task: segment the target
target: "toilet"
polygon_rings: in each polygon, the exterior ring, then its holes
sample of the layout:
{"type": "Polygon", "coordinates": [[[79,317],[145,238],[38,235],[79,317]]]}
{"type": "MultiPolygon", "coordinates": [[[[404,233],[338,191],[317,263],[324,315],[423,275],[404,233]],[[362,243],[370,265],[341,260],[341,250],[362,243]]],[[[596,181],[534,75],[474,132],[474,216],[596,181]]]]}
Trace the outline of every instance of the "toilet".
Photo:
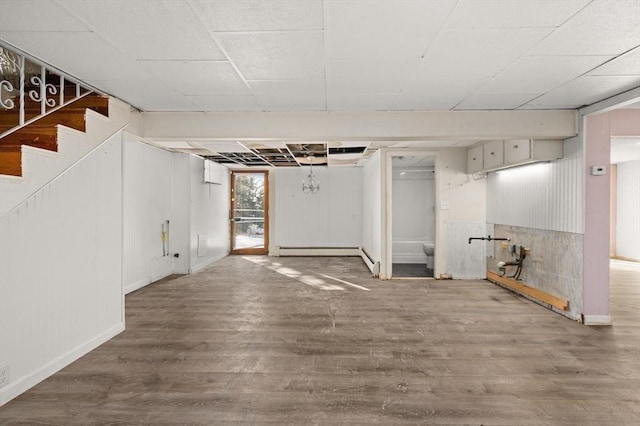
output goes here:
{"type": "Polygon", "coordinates": [[[435,249],[435,247],[434,242],[424,242],[423,245],[423,249],[424,253],[427,257],[427,263],[426,265],[427,269],[433,269],[433,260],[435,249]]]}

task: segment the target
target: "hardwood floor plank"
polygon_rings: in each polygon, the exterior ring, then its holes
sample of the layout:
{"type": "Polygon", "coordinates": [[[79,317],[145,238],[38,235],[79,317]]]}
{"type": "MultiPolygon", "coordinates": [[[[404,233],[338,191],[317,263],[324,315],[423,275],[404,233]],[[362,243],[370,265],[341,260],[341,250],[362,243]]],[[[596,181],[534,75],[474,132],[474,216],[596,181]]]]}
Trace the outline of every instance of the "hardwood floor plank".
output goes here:
{"type": "Polygon", "coordinates": [[[196,274],[162,280],[126,296],[126,331],[0,408],[0,425],[184,424],[347,425],[397,424],[420,425],[637,425],[640,421],[640,272],[625,263],[619,270],[612,266],[612,327],[586,327],[484,281],[380,281],[372,278],[359,258],[272,258],[256,256],[231,256],[196,274]],[[367,291],[329,279],[325,275],[365,287],[367,291]]]}

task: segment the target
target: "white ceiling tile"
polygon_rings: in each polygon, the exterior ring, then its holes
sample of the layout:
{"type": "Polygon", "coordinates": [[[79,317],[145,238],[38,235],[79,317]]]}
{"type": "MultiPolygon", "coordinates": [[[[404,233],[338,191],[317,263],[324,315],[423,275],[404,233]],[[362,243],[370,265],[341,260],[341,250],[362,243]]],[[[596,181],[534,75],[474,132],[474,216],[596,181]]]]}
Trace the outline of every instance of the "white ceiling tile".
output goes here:
{"type": "Polygon", "coordinates": [[[321,30],[323,26],[323,12],[321,0],[308,0],[304,1],[296,0],[216,0],[212,1],[196,0],[195,3],[206,25],[213,31],[257,31],[280,30],[321,30]]]}
{"type": "Polygon", "coordinates": [[[397,93],[334,93],[327,93],[327,105],[329,110],[346,111],[368,111],[366,110],[382,111],[391,110],[399,94],[397,93]]]}
{"type": "Polygon", "coordinates": [[[481,88],[479,93],[508,94],[536,93],[541,94],[570,81],[594,68],[610,59],[610,56],[528,56],[520,59],[481,88]]]}
{"type": "Polygon", "coordinates": [[[444,24],[455,3],[451,1],[365,1],[346,1],[342,0],[325,2],[327,20],[325,26],[326,57],[331,58],[366,58],[370,59],[411,58],[420,58],[444,24]]]}
{"type": "Polygon", "coordinates": [[[33,0],[0,0],[0,29],[3,31],[18,31],[25,30],[25,23],[28,23],[28,27],[29,31],[89,31],[86,25],[66,11],[53,1],[33,0]]]}
{"type": "Polygon", "coordinates": [[[397,109],[426,109],[431,110],[442,109],[447,110],[453,108],[464,99],[477,91],[487,80],[483,79],[474,79],[468,80],[454,79],[425,79],[411,78],[405,85],[402,92],[398,97],[394,107],[397,109]]]}
{"type": "Polygon", "coordinates": [[[426,76],[434,78],[460,78],[465,79],[493,77],[524,54],[553,30],[549,28],[515,28],[513,29],[454,29],[443,31],[436,39],[423,59],[425,64],[424,71],[426,76]]]}
{"type": "Polygon", "coordinates": [[[210,61],[148,61],[143,63],[144,67],[152,74],[180,93],[187,95],[223,95],[227,94],[242,95],[251,95],[250,89],[228,62],[210,61]]]}
{"type": "Polygon", "coordinates": [[[631,77],[609,76],[582,76],[574,80],[549,92],[542,96],[528,103],[523,109],[538,108],[547,108],[564,107],[577,108],[585,105],[589,105],[624,91],[640,86],[640,77],[636,76],[631,77]]]}
{"type": "Polygon", "coordinates": [[[181,94],[174,91],[152,76],[148,76],[144,78],[134,78],[99,80],[91,81],[95,86],[104,90],[108,93],[117,94],[121,99],[130,104],[145,111],[187,111],[195,109],[195,105],[181,94]]]}
{"type": "Polygon", "coordinates": [[[134,59],[201,60],[215,60],[226,59],[196,14],[185,1],[159,0],[128,1],[124,0],[58,0],[75,15],[84,20],[94,31],[108,40],[121,50],[134,59]]]}
{"type": "Polygon", "coordinates": [[[324,77],[323,55],[323,37],[321,31],[307,32],[293,32],[241,33],[219,33],[217,37],[228,54],[230,59],[239,69],[243,77],[248,80],[281,80],[294,79],[309,80],[320,79],[324,77]]]}
{"type": "Polygon", "coordinates": [[[117,78],[142,78],[146,73],[134,62],[93,33],[87,32],[0,32],[0,38],[14,44],[33,56],[53,65],[70,75],[86,81],[98,79],[117,78]]]}
{"type": "Polygon", "coordinates": [[[328,61],[327,70],[327,91],[334,93],[399,93],[402,88],[405,76],[409,73],[410,69],[418,64],[418,62],[391,61],[373,60],[341,60],[337,59],[328,61]]]}
{"type": "Polygon", "coordinates": [[[588,74],[591,75],[609,75],[611,76],[616,75],[623,76],[640,75],[640,47],[638,47],[625,54],[618,57],[595,69],[588,74]]]}
{"type": "Polygon", "coordinates": [[[484,109],[489,110],[508,110],[515,109],[524,104],[540,96],[540,93],[534,94],[484,94],[476,93],[466,98],[456,106],[455,110],[480,110],[484,109]]]}
{"type": "Polygon", "coordinates": [[[617,55],[637,46],[640,39],[640,0],[596,0],[591,3],[554,32],[530,52],[533,55],[617,55]]]}
{"type": "Polygon", "coordinates": [[[325,91],[324,80],[271,80],[267,81],[248,81],[262,109],[271,110],[326,110],[325,91]]]}
{"type": "Polygon", "coordinates": [[[187,96],[185,97],[199,107],[200,110],[205,111],[257,111],[261,108],[257,105],[255,97],[251,95],[204,95],[202,96],[187,96]]]}
{"type": "Polygon", "coordinates": [[[540,0],[534,1],[526,0],[488,0],[484,1],[470,0],[461,0],[447,21],[447,28],[511,28],[534,27],[555,27],[559,26],[591,1],[589,0],[540,0]]]}

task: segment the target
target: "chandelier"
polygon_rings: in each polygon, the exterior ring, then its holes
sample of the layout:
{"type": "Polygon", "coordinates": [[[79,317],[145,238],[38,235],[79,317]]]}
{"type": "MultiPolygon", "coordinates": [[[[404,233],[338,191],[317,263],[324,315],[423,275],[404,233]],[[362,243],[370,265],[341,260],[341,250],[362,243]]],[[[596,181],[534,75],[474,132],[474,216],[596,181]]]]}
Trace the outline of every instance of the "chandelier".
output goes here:
{"type": "Polygon", "coordinates": [[[314,156],[310,155],[306,157],[309,161],[309,172],[306,181],[302,180],[302,191],[306,194],[315,194],[320,191],[320,187],[319,180],[318,182],[312,168],[313,164],[314,156]]]}

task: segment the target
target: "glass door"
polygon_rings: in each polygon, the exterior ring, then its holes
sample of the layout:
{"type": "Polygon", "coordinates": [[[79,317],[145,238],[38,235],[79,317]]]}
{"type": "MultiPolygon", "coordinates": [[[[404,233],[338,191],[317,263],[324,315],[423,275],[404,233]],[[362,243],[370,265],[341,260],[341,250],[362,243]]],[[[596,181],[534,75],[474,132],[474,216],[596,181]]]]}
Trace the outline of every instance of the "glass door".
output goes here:
{"type": "Polygon", "coordinates": [[[268,254],[268,172],[264,171],[256,172],[232,171],[231,180],[231,211],[230,215],[231,223],[231,254],[268,254]]]}

